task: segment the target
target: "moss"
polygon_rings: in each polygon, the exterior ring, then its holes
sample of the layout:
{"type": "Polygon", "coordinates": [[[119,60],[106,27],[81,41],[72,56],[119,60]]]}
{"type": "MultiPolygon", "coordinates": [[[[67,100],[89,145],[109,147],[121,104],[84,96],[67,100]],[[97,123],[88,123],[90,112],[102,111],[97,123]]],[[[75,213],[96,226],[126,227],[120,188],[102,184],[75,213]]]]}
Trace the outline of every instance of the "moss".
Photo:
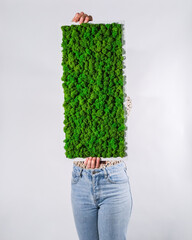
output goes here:
{"type": "Polygon", "coordinates": [[[122,36],[122,25],[117,23],[107,24],[96,24],[82,23],[81,25],[61,26],[62,34],[62,60],[63,74],[61,79],[64,93],[64,103],[63,103],[65,119],[63,122],[65,125],[63,129],[65,135],[64,146],[66,157],[71,158],[83,158],[91,156],[100,157],[125,157],[125,123],[123,103],[123,77],[122,36]]]}

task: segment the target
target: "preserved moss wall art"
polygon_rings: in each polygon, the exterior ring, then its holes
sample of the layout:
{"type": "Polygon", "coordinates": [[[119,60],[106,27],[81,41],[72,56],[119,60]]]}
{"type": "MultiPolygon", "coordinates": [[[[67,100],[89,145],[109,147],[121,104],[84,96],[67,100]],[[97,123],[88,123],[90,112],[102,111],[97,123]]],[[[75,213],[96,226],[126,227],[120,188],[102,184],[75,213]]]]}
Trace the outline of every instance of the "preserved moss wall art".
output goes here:
{"type": "Polygon", "coordinates": [[[97,24],[89,23],[83,23],[80,25],[67,25],[61,26],[62,34],[62,62],[63,74],[61,79],[64,95],[64,126],[63,130],[65,134],[64,144],[65,154],[67,158],[85,158],[91,156],[107,158],[108,157],[126,157],[125,146],[125,120],[123,82],[124,84],[123,67],[123,58],[122,24],[113,22],[114,23],[101,23],[97,24]]]}

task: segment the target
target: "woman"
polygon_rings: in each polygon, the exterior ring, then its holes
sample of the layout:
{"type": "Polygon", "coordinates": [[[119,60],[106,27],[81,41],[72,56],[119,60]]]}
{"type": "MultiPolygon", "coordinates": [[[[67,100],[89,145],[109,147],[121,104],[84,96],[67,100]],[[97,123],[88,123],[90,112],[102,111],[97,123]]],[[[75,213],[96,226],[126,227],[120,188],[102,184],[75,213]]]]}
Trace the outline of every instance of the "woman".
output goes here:
{"type": "MultiPolygon", "coordinates": [[[[125,240],[129,221],[131,215],[133,202],[132,197],[128,174],[127,173],[127,167],[124,161],[120,160],[116,161],[100,161],[100,157],[88,157],[84,162],[78,161],[73,162],[73,168],[71,182],[71,200],[76,229],[80,240],[125,240]]],[[[86,23],[93,20],[92,16],[82,13],[77,13],[72,20],[73,22],[86,23]]],[[[128,114],[131,107],[131,102],[129,97],[127,100],[128,114]]]]}

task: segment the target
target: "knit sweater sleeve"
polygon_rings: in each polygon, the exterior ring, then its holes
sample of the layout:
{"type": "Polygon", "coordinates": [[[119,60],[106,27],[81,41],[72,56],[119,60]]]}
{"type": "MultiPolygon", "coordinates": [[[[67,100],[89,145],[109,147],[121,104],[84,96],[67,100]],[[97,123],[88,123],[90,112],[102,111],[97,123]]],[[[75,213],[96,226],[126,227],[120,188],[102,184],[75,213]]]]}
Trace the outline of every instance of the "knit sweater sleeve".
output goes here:
{"type": "Polygon", "coordinates": [[[130,97],[128,96],[126,99],[126,106],[128,117],[130,114],[130,113],[132,106],[132,101],[130,97]]]}

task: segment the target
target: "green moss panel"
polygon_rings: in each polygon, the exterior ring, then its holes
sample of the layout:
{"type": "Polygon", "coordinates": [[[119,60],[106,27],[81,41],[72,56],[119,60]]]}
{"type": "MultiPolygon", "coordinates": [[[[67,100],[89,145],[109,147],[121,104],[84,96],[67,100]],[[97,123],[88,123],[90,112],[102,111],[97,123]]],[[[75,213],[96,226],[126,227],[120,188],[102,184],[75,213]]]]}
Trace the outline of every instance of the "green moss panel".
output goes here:
{"type": "Polygon", "coordinates": [[[97,24],[83,23],[80,25],[67,25],[61,26],[62,34],[62,62],[63,74],[61,78],[64,95],[64,126],[63,130],[65,133],[64,145],[65,153],[67,158],[85,158],[90,156],[107,158],[114,157],[125,157],[125,120],[123,102],[124,97],[123,88],[123,67],[122,28],[122,24],[117,23],[105,24],[97,24]]]}

